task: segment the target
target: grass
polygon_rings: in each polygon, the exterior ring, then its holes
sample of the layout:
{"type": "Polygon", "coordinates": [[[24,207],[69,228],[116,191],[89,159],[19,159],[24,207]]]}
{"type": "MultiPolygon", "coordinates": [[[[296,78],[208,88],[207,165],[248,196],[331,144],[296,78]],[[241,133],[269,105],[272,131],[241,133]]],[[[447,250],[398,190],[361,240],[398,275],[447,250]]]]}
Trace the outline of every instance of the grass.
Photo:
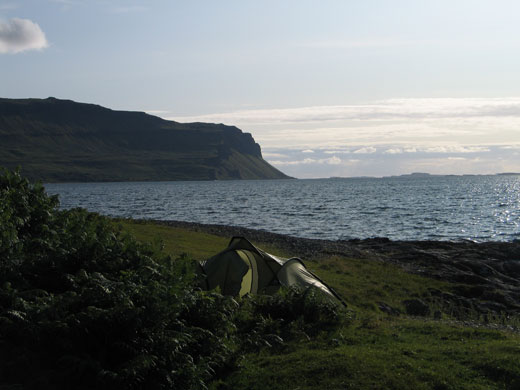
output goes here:
{"type": "Polygon", "coordinates": [[[327,341],[294,344],[285,354],[272,354],[268,352],[255,356],[248,356],[241,371],[234,373],[227,382],[227,388],[272,389],[340,389],[344,388],[363,389],[482,389],[507,388],[518,374],[519,347],[513,336],[486,330],[478,330],[436,323],[424,323],[408,319],[404,320],[381,322],[377,328],[353,326],[341,330],[342,338],[333,344],[327,341]]]}
{"type": "Polygon", "coordinates": [[[377,306],[382,302],[393,308],[404,311],[402,300],[413,298],[429,298],[429,289],[449,290],[451,286],[447,283],[407,273],[398,267],[381,261],[366,259],[352,259],[335,256],[316,262],[307,262],[308,267],[331,285],[353,308],[372,312],[377,311],[377,306]]]}
{"type": "Polygon", "coordinates": [[[155,243],[160,242],[163,246],[163,250],[173,258],[176,258],[183,254],[188,254],[195,260],[204,260],[221,251],[226,248],[229,242],[228,238],[221,237],[204,233],[190,231],[184,229],[155,224],[152,222],[129,220],[117,220],[123,229],[130,233],[140,240],[146,242],[155,243]]]}
{"type": "MultiPolygon", "coordinates": [[[[419,298],[430,304],[432,313],[440,308],[430,296],[430,288],[450,292],[457,287],[449,283],[407,273],[395,266],[371,259],[355,259],[335,256],[326,258],[304,259],[309,268],[329,284],[342,296],[354,313],[354,319],[331,333],[323,332],[314,337],[285,343],[281,349],[265,348],[258,353],[243,355],[240,370],[232,372],[228,377],[212,384],[213,389],[411,389],[520,389],[520,334],[477,326],[468,326],[444,313],[440,320],[432,317],[393,316],[383,313],[379,308],[381,302],[404,313],[402,301],[411,298],[419,298]]],[[[145,222],[124,220],[116,222],[143,242],[164,242],[164,251],[175,257],[185,253],[198,260],[210,257],[227,247],[228,238],[145,222]]],[[[287,256],[285,249],[274,247],[268,243],[254,242],[260,247],[277,255],[287,256]]]]}

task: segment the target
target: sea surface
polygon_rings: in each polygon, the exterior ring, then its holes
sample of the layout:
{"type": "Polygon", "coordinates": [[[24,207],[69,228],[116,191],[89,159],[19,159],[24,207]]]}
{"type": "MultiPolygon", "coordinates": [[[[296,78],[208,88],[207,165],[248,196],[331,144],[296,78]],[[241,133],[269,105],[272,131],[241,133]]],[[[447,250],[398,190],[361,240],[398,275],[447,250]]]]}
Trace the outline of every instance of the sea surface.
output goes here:
{"type": "Polygon", "coordinates": [[[300,237],[327,239],[343,239],[385,237],[395,240],[433,240],[512,241],[520,238],[520,175],[502,175],[498,176],[433,176],[421,178],[413,177],[289,180],[247,181],[81,183],[45,184],[48,194],[59,194],[61,208],[82,207],[105,215],[143,219],[172,220],[236,226],[258,229],[300,237]]]}

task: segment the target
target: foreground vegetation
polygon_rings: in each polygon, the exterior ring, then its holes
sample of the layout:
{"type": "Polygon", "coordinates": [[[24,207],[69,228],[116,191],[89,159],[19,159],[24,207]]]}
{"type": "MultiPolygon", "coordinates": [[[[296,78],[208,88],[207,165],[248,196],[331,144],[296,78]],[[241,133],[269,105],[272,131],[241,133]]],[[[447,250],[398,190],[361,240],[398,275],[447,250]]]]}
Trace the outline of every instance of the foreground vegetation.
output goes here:
{"type": "MultiPolygon", "coordinates": [[[[230,389],[427,389],[520,389],[520,336],[516,330],[519,324],[518,319],[506,316],[490,316],[489,322],[483,325],[482,316],[455,306],[443,304],[431,291],[443,291],[448,293],[459,286],[445,282],[407,273],[397,266],[371,259],[359,259],[319,255],[315,258],[306,259],[307,266],[333,287],[348,302],[349,310],[341,315],[348,319],[334,328],[314,335],[303,334],[276,347],[267,347],[244,355],[239,368],[224,379],[213,383],[213,388],[230,389]],[[416,299],[427,305],[427,311],[417,316],[406,315],[405,302],[416,299]]],[[[226,248],[229,238],[141,221],[123,220],[116,223],[143,241],[162,241],[166,252],[174,256],[189,252],[194,259],[202,260],[226,248]]],[[[270,242],[255,242],[261,248],[282,256],[290,256],[286,249],[273,247],[270,242]]]]}
{"type": "Polygon", "coordinates": [[[214,292],[205,293],[198,290],[193,269],[194,262],[183,255],[175,259],[163,253],[157,245],[143,244],[121,231],[108,219],[81,209],[58,211],[56,197],[46,197],[42,185],[31,185],[17,173],[2,172],[0,183],[0,387],[12,389],[27,388],[77,389],[124,388],[173,388],[192,389],[205,388],[206,384],[235,370],[244,353],[280,344],[302,333],[313,334],[327,328],[333,329],[344,320],[334,306],[312,296],[289,290],[283,295],[238,301],[214,292]]]}
{"type": "MultiPolygon", "coordinates": [[[[309,266],[341,294],[350,306],[345,310],[315,295],[289,290],[272,297],[248,297],[236,299],[198,289],[193,267],[194,261],[205,258],[223,249],[229,238],[133,221],[114,221],[83,210],[58,211],[56,198],[46,196],[41,186],[30,184],[16,173],[4,172],[0,181],[0,388],[80,388],[275,389],[516,389],[520,388],[520,336],[515,332],[465,323],[453,309],[448,310],[428,296],[430,289],[449,291],[452,286],[447,283],[409,274],[394,266],[371,260],[330,257],[307,259],[309,266]],[[405,300],[421,299],[429,308],[419,316],[406,315],[405,300]]],[[[287,255],[286,249],[259,242],[259,246],[276,254],[287,255]]]]}

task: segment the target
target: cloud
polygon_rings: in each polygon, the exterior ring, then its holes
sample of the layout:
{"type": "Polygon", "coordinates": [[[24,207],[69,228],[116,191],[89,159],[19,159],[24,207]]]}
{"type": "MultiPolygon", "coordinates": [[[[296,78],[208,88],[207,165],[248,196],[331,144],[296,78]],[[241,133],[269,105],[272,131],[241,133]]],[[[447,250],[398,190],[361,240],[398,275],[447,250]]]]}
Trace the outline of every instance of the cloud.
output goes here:
{"type": "Polygon", "coordinates": [[[44,34],[39,25],[27,19],[14,18],[7,21],[0,21],[0,53],[17,53],[29,50],[40,50],[48,47],[48,43],[44,34]]]}
{"type": "Polygon", "coordinates": [[[142,110],[148,114],[153,115],[158,115],[167,114],[171,111],[165,110],[155,110],[152,109],[148,110],[142,110]]]}
{"type": "Polygon", "coordinates": [[[398,148],[391,148],[393,149],[388,149],[383,152],[385,154],[402,154],[403,152],[403,150],[398,148]]]}
{"type": "Polygon", "coordinates": [[[510,150],[520,150],[520,145],[509,145],[505,146],[502,146],[501,149],[510,150]]]}
{"type": "Polygon", "coordinates": [[[510,97],[508,98],[426,98],[392,99],[377,101],[367,104],[350,105],[316,106],[293,108],[242,110],[225,113],[209,114],[187,117],[179,117],[171,118],[179,121],[192,122],[206,121],[224,123],[268,124],[285,123],[333,122],[349,120],[362,121],[380,121],[406,119],[433,120],[441,118],[475,118],[498,117],[520,117],[520,97],[510,97]]]}
{"type": "Polygon", "coordinates": [[[443,146],[437,145],[439,146],[425,147],[417,147],[395,148],[391,148],[384,151],[383,154],[390,154],[417,153],[419,152],[424,153],[451,154],[468,153],[484,153],[490,151],[489,147],[485,146],[469,146],[453,145],[443,146]]]}
{"type": "Polygon", "coordinates": [[[305,149],[307,150],[302,150],[302,153],[314,153],[314,150],[310,149],[305,149]]]}
{"type": "Polygon", "coordinates": [[[280,166],[296,165],[309,164],[313,164],[318,162],[315,159],[307,158],[303,160],[281,161],[277,160],[273,161],[269,161],[271,165],[280,166]]]}
{"type": "Polygon", "coordinates": [[[306,158],[302,160],[282,161],[268,161],[273,165],[281,166],[300,165],[319,164],[334,165],[338,165],[342,163],[341,159],[335,156],[329,158],[319,159],[306,158]]]}
{"type": "Polygon", "coordinates": [[[356,150],[352,153],[357,154],[371,154],[376,152],[377,150],[376,148],[369,146],[370,147],[366,147],[359,149],[356,150]]]}
{"type": "Polygon", "coordinates": [[[264,158],[284,158],[288,157],[287,154],[278,153],[272,152],[263,152],[262,154],[264,158]]]}
{"type": "Polygon", "coordinates": [[[335,156],[332,157],[327,159],[325,159],[324,163],[326,163],[330,165],[337,165],[341,164],[342,160],[339,158],[335,156]]]}
{"type": "Polygon", "coordinates": [[[433,147],[420,149],[419,150],[425,153],[440,153],[444,154],[451,153],[477,153],[488,152],[491,150],[487,147],[481,146],[437,146],[433,147]]]}
{"type": "MultiPolygon", "coordinates": [[[[248,125],[307,124],[329,124],[342,123],[346,121],[361,123],[379,123],[391,121],[402,122],[408,120],[414,120],[420,123],[425,122],[431,124],[439,120],[459,121],[459,123],[467,123],[476,119],[480,121],[487,121],[491,118],[505,118],[509,121],[512,117],[520,120],[520,97],[510,97],[508,98],[432,98],[392,99],[377,101],[367,104],[326,106],[316,106],[293,108],[242,110],[224,113],[208,114],[193,116],[179,116],[170,118],[182,122],[209,122],[248,125]]],[[[404,130],[410,126],[403,125],[404,130]]]]}
{"type": "MultiPolygon", "coordinates": [[[[373,156],[379,153],[395,160],[400,156],[409,159],[422,153],[439,154],[485,153],[491,146],[520,145],[520,96],[499,98],[415,98],[382,100],[353,105],[314,106],[294,108],[264,109],[245,109],[232,112],[170,118],[182,122],[209,122],[235,125],[251,134],[264,150],[272,149],[313,150],[315,159],[320,159],[318,152],[327,155],[373,156]]],[[[287,160],[300,161],[307,156],[301,155],[287,160]]]]}
{"type": "Polygon", "coordinates": [[[349,154],[353,152],[350,150],[346,150],[336,149],[334,150],[324,150],[323,152],[326,154],[349,154]]]}
{"type": "Polygon", "coordinates": [[[428,147],[411,145],[399,145],[387,144],[374,148],[368,144],[355,148],[351,148],[351,154],[338,154],[347,149],[337,149],[333,155],[330,149],[315,148],[311,158],[300,149],[288,148],[279,148],[267,151],[284,156],[267,158],[270,163],[278,167],[291,176],[303,178],[339,176],[343,177],[364,176],[387,176],[413,172],[426,172],[438,174],[447,174],[516,172],[520,171],[519,149],[513,148],[508,145],[497,145],[493,146],[481,145],[440,145],[428,147]],[[352,153],[359,150],[368,151],[377,150],[372,153],[352,153]]]}

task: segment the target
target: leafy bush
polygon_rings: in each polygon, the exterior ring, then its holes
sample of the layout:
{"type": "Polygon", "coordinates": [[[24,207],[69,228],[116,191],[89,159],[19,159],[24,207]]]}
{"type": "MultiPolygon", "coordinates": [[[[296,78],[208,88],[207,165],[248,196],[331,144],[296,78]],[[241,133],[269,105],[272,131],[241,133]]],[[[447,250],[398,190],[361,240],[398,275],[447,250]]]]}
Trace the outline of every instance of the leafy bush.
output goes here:
{"type": "Polygon", "coordinates": [[[294,288],[283,289],[277,294],[270,296],[264,296],[260,295],[251,297],[243,301],[241,311],[238,315],[236,323],[238,324],[240,332],[249,337],[241,337],[245,350],[256,349],[263,346],[275,346],[283,344],[286,340],[301,339],[309,339],[316,336],[320,333],[328,333],[334,331],[339,327],[346,324],[350,319],[350,314],[338,303],[323,295],[318,290],[294,288]]]}
{"type": "Polygon", "coordinates": [[[222,313],[221,308],[225,306],[226,298],[212,299],[192,289],[193,272],[191,262],[186,257],[175,261],[161,255],[156,248],[143,245],[117,231],[108,219],[81,209],[59,212],[57,198],[47,196],[41,183],[33,185],[16,173],[4,171],[0,178],[0,376],[4,383],[32,388],[202,388],[215,369],[225,364],[231,354],[220,329],[229,329],[230,319],[222,314],[211,323],[201,324],[200,317],[191,315],[205,306],[207,311],[222,313]]]}
{"type": "Polygon", "coordinates": [[[250,350],[284,344],[284,339],[317,334],[342,322],[336,305],[322,301],[312,293],[290,290],[272,297],[246,297],[238,301],[215,292],[203,292],[196,288],[194,262],[185,256],[174,260],[162,254],[158,246],[144,245],[117,230],[109,219],[82,209],[59,211],[57,198],[47,196],[41,184],[31,184],[18,173],[4,170],[0,173],[0,388],[101,389],[105,388],[150,389],[172,388],[187,389],[206,388],[206,383],[235,369],[241,355],[250,350]]]}

